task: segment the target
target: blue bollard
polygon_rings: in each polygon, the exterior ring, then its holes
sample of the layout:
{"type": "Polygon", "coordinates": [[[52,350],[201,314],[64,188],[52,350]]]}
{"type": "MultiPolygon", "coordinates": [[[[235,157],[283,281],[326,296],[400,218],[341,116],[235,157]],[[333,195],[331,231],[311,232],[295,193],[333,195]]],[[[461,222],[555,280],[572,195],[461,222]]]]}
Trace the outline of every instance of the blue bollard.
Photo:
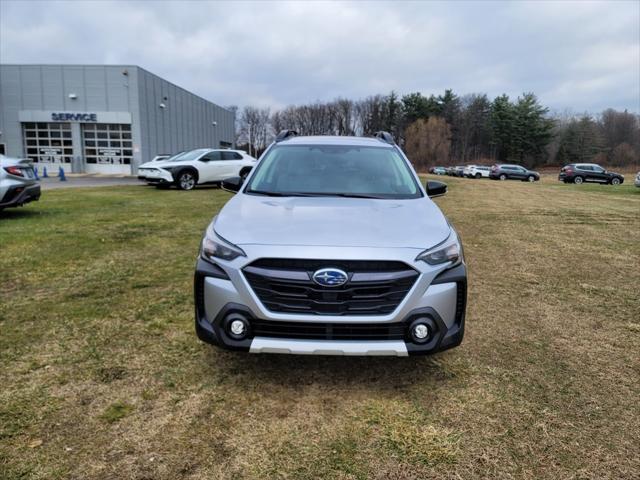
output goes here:
{"type": "Polygon", "coordinates": [[[35,179],[37,180],[41,179],[40,178],[38,174],[38,167],[36,167],[38,166],[34,167],[34,171],[35,179]]]}
{"type": "Polygon", "coordinates": [[[58,174],[60,181],[67,181],[63,167],[59,167],[59,174],[58,174]]]}
{"type": "Polygon", "coordinates": [[[49,178],[48,176],[47,167],[45,167],[47,166],[43,167],[43,178],[49,178]]]}

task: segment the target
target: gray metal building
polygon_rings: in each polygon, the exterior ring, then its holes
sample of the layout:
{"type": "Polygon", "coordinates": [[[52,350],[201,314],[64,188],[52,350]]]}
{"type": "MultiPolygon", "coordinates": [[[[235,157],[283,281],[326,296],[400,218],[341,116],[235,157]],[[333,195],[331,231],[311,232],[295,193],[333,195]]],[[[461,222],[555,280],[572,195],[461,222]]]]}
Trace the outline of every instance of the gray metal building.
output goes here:
{"type": "Polygon", "coordinates": [[[6,65],[0,65],[0,153],[10,156],[31,158],[36,166],[46,167],[56,171],[61,166],[68,172],[135,174],[139,165],[150,160],[156,155],[203,147],[218,148],[232,147],[234,142],[235,116],[234,112],[216,105],[137,66],[131,65],[6,65]]]}

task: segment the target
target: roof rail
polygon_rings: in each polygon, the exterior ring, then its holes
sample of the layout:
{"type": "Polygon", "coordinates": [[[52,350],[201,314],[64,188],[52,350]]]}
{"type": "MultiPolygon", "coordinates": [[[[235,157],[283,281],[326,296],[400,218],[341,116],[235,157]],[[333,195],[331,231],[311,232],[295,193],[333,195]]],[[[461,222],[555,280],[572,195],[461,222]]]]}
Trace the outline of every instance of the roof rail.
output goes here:
{"type": "Polygon", "coordinates": [[[389,133],[385,131],[379,131],[374,134],[374,137],[378,139],[379,140],[392,145],[395,145],[395,142],[393,136],[389,133]]]}
{"type": "Polygon", "coordinates": [[[298,135],[297,131],[284,129],[286,130],[281,130],[277,135],[275,139],[275,143],[280,142],[287,139],[288,138],[298,135]]]}

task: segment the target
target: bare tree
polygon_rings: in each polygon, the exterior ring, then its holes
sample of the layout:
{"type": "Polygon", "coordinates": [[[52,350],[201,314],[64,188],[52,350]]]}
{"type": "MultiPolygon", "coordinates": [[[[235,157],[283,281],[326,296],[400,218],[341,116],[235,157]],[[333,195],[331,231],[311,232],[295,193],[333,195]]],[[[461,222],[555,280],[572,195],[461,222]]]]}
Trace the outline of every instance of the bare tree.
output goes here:
{"type": "Polygon", "coordinates": [[[270,121],[270,112],[268,108],[262,109],[250,106],[243,107],[239,122],[239,140],[247,144],[250,155],[256,156],[265,149],[272,135],[270,121]]]}
{"type": "Polygon", "coordinates": [[[404,147],[407,154],[414,164],[415,168],[420,171],[425,171],[429,166],[440,165],[445,165],[449,163],[449,156],[451,144],[451,131],[446,121],[442,118],[433,116],[428,119],[418,119],[407,128],[405,132],[405,143],[404,147]]]}

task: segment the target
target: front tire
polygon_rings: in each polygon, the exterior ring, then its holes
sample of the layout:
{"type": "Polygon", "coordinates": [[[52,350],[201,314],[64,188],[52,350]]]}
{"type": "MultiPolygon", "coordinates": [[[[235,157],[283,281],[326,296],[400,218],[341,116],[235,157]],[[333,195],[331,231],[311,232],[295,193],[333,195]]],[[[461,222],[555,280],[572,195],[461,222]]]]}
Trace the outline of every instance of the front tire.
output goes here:
{"type": "Polygon", "coordinates": [[[531,175],[527,177],[527,179],[529,182],[533,182],[535,181],[535,177],[532,175],[531,175]]]}
{"type": "Polygon", "coordinates": [[[503,181],[507,179],[507,176],[504,174],[500,174],[499,177],[500,180],[503,181]]]}
{"type": "Polygon", "coordinates": [[[178,175],[177,182],[178,187],[182,190],[188,191],[194,189],[197,182],[195,174],[191,170],[181,171],[178,175]]]}
{"type": "Polygon", "coordinates": [[[579,185],[583,183],[583,178],[579,176],[576,176],[573,181],[574,183],[579,185]]]}
{"type": "Polygon", "coordinates": [[[612,184],[610,185],[620,185],[620,183],[621,183],[619,178],[613,178],[610,183],[612,184]]]}
{"type": "Polygon", "coordinates": [[[481,174],[480,173],[476,173],[475,176],[476,179],[480,179],[481,178],[481,174]]]}

